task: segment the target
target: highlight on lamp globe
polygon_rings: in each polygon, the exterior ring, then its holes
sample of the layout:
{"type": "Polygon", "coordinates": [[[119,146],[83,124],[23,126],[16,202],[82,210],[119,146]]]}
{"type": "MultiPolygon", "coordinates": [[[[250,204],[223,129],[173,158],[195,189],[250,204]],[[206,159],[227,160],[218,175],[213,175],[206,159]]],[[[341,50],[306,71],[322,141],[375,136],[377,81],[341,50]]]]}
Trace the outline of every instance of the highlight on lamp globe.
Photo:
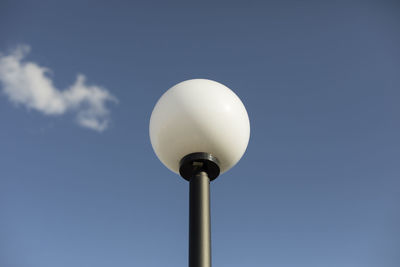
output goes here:
{"type": "Polygon", "coordinates": [[[220,83],[205,79],[192,79],[177,84],[165,92],[157,102],[151,115],[149,128],[151,144],[157,156],[164,165],[175,173],[179,173],[181,159],[190,153],[203,152],[208,153],[217,158],[219,163],[220,173],[226,172],[238,162],[246,150],[250,135],[250,125],[247,111],[239,98],[232,90],[220,83]]]}

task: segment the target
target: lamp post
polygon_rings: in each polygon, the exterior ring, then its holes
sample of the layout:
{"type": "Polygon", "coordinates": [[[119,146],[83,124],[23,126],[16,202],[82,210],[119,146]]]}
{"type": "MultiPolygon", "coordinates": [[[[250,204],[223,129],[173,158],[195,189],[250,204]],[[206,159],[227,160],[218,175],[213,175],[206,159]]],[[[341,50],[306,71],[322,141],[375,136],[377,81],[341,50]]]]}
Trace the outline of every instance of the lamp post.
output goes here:
{"type": "Polygon", "coordinates": [[[151,115],[149,128],[151,143],[156,155],[164,165],[172,171],[179,174],[190,183],[189,204],[189,267],[211,267],[210,202],[210,196],[209,185],[211,181],[234,166],[240,159],[246,150],[250,134],[250,125],[246,109],[235,93],[225,86],[217,82],[204,79],[194,79],[182,82],[174,86],[164,93],[155,106],[151,115]]]}

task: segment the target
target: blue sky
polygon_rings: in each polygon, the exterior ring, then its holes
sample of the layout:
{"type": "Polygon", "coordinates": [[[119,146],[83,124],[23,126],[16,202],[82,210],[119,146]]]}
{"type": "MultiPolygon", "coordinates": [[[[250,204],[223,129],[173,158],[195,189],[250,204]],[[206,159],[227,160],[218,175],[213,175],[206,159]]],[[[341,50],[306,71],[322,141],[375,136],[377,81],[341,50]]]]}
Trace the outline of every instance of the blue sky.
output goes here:
{"type": "Polygon", "coordinates": [[[187,266],[188,200],[188,183],[161,165],[152,150],[148,134],[149,118],[156,101],[168,88],[181,81],[193,78],[213,79],[228,86],[240,97],[247,109],[251,124],[251,135],[247,152],[238,164],[211,184],[213,266],[336,267],[397,267],[400,263],[400,209],[399,119],[400,111],[400,4],[396,1],[220,1],[198,3],[186,1],[12,1],[2,0],[0,8],[0,267],[139,266],[187,266]]]}

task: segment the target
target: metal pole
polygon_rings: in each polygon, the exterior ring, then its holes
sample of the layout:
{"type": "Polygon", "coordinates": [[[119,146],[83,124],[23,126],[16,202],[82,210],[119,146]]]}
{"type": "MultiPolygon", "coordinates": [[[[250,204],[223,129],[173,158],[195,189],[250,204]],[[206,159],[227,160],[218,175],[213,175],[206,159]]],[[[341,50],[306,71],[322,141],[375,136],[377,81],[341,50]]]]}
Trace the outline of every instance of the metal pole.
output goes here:
{"type": "Polygon", "coordinates": [[[210,180],[206,172],[201,171],[196,174],[190,180],[190,196],[189,225],[189,267],[211,267],[211,245],[210,222],[210,180]]]}

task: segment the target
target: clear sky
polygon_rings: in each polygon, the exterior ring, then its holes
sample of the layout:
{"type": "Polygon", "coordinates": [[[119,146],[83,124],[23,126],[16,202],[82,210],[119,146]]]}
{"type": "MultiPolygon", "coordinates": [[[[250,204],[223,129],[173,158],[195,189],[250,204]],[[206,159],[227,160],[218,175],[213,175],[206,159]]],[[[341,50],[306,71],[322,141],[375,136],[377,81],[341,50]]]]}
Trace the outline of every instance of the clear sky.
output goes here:
{"type": "Polygon", "coordinates": [[[188,183],[164,167],[155,156],[149,140],[148,127],[151,112],[158,98],[171,86],[186,79],[205,78],[216,80],[231,88],[242,100],[250,116],[251,136],[247,151],[238,165],[211,183],[212,253],[213,266],[334,267],[400,267],[400,105],[400,5],[398,1],[122,1],[33,1],[1,0],[0,8],[0,267],[70,267],[187,266],[188,246],[188,183]]]}

